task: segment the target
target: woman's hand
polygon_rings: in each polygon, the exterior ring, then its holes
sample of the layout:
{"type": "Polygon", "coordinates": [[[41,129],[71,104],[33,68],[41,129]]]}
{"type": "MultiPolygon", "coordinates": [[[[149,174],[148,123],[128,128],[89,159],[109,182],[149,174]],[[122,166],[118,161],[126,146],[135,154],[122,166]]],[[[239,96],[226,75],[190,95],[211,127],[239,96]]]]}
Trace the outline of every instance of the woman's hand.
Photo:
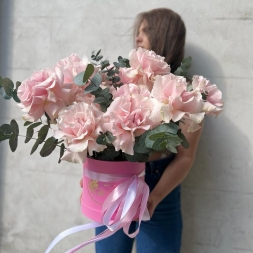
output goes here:
{"type": "Polygon", "coordinates": [[[152,194],[152,192],[149,196],[147,204],[147,208],[149,212],[150,218],[153,216],[154,211],[158,204],[159,203],[155,200],[157,199],[154,199],[152,194]]]}

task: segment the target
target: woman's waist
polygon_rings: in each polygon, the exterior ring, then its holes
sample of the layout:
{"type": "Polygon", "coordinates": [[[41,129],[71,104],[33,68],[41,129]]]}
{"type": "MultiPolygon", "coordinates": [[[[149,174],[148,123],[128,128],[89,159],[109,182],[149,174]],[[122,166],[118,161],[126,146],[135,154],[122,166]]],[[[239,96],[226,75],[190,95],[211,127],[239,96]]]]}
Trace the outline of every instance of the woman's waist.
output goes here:
{"type": "Polygon", "coordinates": [[[150,161],[148,162],[146,162],[146,174],[155,174],[153,173],[159,174],[161,175],[165,169],[174,158],[176,154],[172,153],[170,155],[164,158],[150,161]]]}

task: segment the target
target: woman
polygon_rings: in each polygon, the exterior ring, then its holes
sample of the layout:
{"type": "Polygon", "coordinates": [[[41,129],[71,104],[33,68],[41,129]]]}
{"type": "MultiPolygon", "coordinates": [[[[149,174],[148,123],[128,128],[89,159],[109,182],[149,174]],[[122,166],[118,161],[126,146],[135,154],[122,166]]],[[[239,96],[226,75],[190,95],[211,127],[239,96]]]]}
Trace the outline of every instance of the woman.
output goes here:
{"type": "MultiPolygon", "coordinates": [[[[184,134],[190,145],[190,149],[185,149],[181,146],[178,147],[176,156],[167,152],[156,152],[150,157],[150,161],[146,163],[146,173],[145,180],[150,188],[150,193],[148,203],[148,209],[151,217],[150,221],[141,223],[140,231],[136,238],[137,253],[152,253],[156,252],[161,253],[180,253],[182,226],[182,220],[180,204],[180,187],[179,185],[188,173],[194,161],[198,143],[201,134],[201,130],[191,133],[187,133],[188,124],[181,124],[180,126],[184,134]]],[[[153,50],[155,53],[165,57],[165,61],[170,64],[172,74],[180,65],[184,56],[184,50],[186,30],[183,22],[180,16],[171,10],[162,8],[152,10],[148,12],[140,13],[137,17],[135,25],[135,41],[136,47],[142,47],[146,49],[153,50]]],[[[122,230],[120,230],[110,237],[96,243],[96,253],[129,253],[132,251],[133,239],[126,236],[122,230]]],[[[102,227],[96,229],[96,234],[101,233],[106,228],[102,227]]],[[[135,230],[135,224],[133,221],[131,229],[135,230]]]]}

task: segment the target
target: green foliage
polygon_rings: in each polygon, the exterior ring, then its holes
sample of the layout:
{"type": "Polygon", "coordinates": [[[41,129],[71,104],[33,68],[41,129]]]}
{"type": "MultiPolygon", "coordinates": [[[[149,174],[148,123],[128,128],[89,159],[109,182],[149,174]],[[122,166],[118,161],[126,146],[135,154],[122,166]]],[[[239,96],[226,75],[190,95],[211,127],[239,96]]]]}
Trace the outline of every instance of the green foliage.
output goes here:
{"type": "Polygon", "coordinates": [[[12,152],[14,152],[16,150],[18,143],[18,136],[13,133],[14,134],[11,134],[9,141],[9,145],[12,152]]]}
{"type": "Polygon", "coordinates": [[[102,83],[102,78],[100,74],[98,73],[96,73],[91,80],[91,83],[85,88],[85,92],[83,93],[88,93],[93,92],[99,89],[100,87],[101,81],[102,83]]]}
{"type": "Polygon", "coordinates": [[[12,133],[11,126],[8,124],[4,124],[0,126],[0,142],[4,140],[10,139],[10,137],[12,133]]]}
{"type": "Polygon", "coordinates": [[[184,59],[183,60],[181,64],[174,73],[176,75],[182,76],[186,76],[189,68],[191,67],[192,59],[191,57],[188,57],[184,59]]]}
{"type": "Polygon", "coordinates": [[[125,67],[128,68],[130,67],[129,60],[125,58],[122,58],[120,55],[118,58],[119,66],[123,68],[125,67]]]}
{"type": "Polygon", "coordinates": [[[112,133],[108,131],[105,133],[101,133],[96,140],[96,143],[101,145],[105,145],[112,144],[112,142],[116,139],[112,134],[112,133]]]}
{"type": "Polygon", "coordinates": [[[126,158],[127,161],[134,162],[147,162],[149,157],[149,154],[140,153],[134,152],[134,155],[124,154],[126,158]]]}
{"type": "Polygon", "coordinates": [[[159,126],[150,131],[146,134],[145,141],[145,146],[154,150],[159,151],[166,149],[174,153],[177,153],[176,148],[183,141],[177,136],[178,130],[178,125],[172,122],[168,123],[166,123],[159,126]]]}
{"type": "Polygon", "coordinates": [[[20,103],[21,102],[17,95],[17,89],[16,89],[14,90],[13,91],[13,99],[16,101],[14,102],[20,103]]]}
{"type": "MultiPolygon", "coordinates": [[[[60,147],[60,156],[58,162],[59,164],[61,162],[61,158],[63,155],[65,150],[65,146],[63,142],[60,147]]],[[[58,142],[58,144],[59,144],[59,143],[58,142]]]]}
{"type": "Polygon", "coordinates": [[[30,124],[28,128],[27,129],[25,143],[28,143],[33,136],[34,132],[34,128],[35,128],[42,124],[41,122],[38,122],[30,124]]]}
{"type": "Polygon", "coordinates": [[[101,51],[101,48],[96,54],[95,51],[92,52],[91,59],[97,62],[99,62],[103,57],[104,56],[100,55],[101,51]]]}
{"type": "Polygon", "coordinates": [[[59,140],[53,137],[51,137],[47,139],[44,144],[40,152],[40,155],[43,157],[49,156],[54,150],[56,148],[58,141],[59,140]]]}
{"type": "MultiPolygon", "coordinates": [[[[135,138],[134,155],[125,154],[121,150],[116,151],[112,143],[116,140],[111,132],[100,133],[96,141],[98,144],[108,146],[101,152],[93,152],[93,157],[100,160],[117,161],[127,160],[133,162],[144,162],[148,161],[149,156],[152,151],[162,151],[166,149],[175,153],[177,152],[177,146],[181,145],[185,148],[189,148],[189,144],[179,128],[177,123],[169,122],[171,123],[165,123],[151,130],[146,131],[140,136],[135,138]]],[[[104,73],[109,84],[117,88],[123,85],[119,77],[120,68],[130,68],[129,60],[120,56],[118,57],[118,61],[113,62],[112,66],[108,60],[102,60],[101,49],[97,53],[93,52],[91,58],[93,62],[87,65],[86,70],[75,76],[74,81],[80,87],[88,84],[83,93],[90,93],[95,96],[94,103],[99,104],[102,111],[105,112],[113,100],[113,98],[109,88],[101,89],[102,78],[100,73],[104,73]],[[94,74],[95,67],[100,67],[101,71],[94,74]]],[[[48,133],[52,119],[45,113],[47,124],[45,125],[40,122],[31,122],[27,121],[23,124],[27,129],[25,139],[25,143],[29,142],[34,137],[35,128],[40,127],[36,140],[31,151],[31,155],[35,152],[39,146],[43,143],[40,154],[43,157],[49,156],[55,150],[56,146],[60,146],[60,155],[58,163],[60,163],[66,148],[63,140],[59,140],[53,137],[47,138],[48,133]]],[[[13,152],[17,149],[18,143],[19,129],[17,121],[13,120],[8,124],[4,124],[0,126],[0,142],[8,139],[10,148],[13,152]]],[[[5,99],[9,99],[13,98],[15,102],[20,103],[17,92],[21,82],[17,81],[15,85],[11,79],[0,77],[0,91],[5,99]]],[[[182,62],[180,66],[174,74],[186,77],[187,72],[191,65],[192,57],[187,57],[182,62]]],[[[202,94],[204,101],[208,94],[202,94]]],[[[189,84],[188,89],[192,89],[189,84]]]]}
{"type": "Polygon", "coordinates": [[[1,85],[3,87],[6,94],[11,97],[13,96],[13,92],[14,84],[11,79],[7,78],[4,78],[3,80],[2,78],[1,85]]]}
{"type": "Polygon", "coordinates": [[[88,80],[92,75],[94,73],[94,69],[95,69],[93,65],[94,64],[88,64],[85,71],[83,71],[78,74],[74,77],[74,81],[76,85],[81,86],[85,85],[88,80]]]}
{"type": "Polygon", "coordinates": [[[95,96],[95,101],[94,99],[93,103],[98,103],[100,105],[101,111],[106,112],[107,109],[110,105],[112,101],[112,95],[109,90],[109,88],[107,88],[103,89],[99,87],[97,90],[91,92],[91,94],[95,96]]]}
{"type": "Polygon", "coordinates": [[[94,159],[102,160],[107,161],[122,161],[122,152],[120,151],[115,151],[115,150],[114,146],[110,145],[101,152],[93,152],[93,155],[94,159]]]}
{"type": "Polygon", "coordinates": [[[44,125],[39,131],[38,134],[38,138],[35,143],[34,146],[33,146],[30,154],[33,154],[37,149],[40,144],[43,143],[46,138],[46,137],[48,133],[49,127],[48,125],[44,125]]]}
{"type": "Polygon", "coordinates": [[[85,73],[85,71],[83,71],[79,73],[74,77],[74,83],[79,86],[82,86],[86,83],[83,83],[83,77],[85,73]]]}
{"type": "Polygon", "coordinates": [[[18,89],[21,84],[20,80],[19,82],[18,80],[16,83],[16,91],[18,89]]]}
{"type": "Polygon", "coordinates": [[[86,68],[85,72],[83,76],[83,83],[86,83],[89,78],[91,77],[94,72],[94,68],[95,69],[93,65],[92,64],[88,64],[86,68]]]}
{"type": "Polygon", "coordinates": [[[16,82],[16,87],[14,90],[14,84],[12,80],[8,78],[1,79],[3,78],[0,75],[0,93],[4,99],[9,100],[12,98],[16,101],[14,102],[20,103],[20,100],[17,95],[17,90],[18,88],[21,84],[21,82],[16,82]]]}
{"type": "Polygon", "coordinates": [[[178,132],[178,135],[181,140],[182,140],[181,145],[186,149],[190,148],[189,147],[189,144],[183,133],[181,132],[181,128],[178,132]]]}
{"type": "Polygon", "coordinates": [[[19,127],[16,121],[17,120],[12,119],[10,123],[10,126],[13,133],[14,134],[18,136],[19,134],[19,127]]]}
{"type": "Polygon", "coordinates": [[[106,61],[101,61],[100,65],[101,63],[101,70],[103,70],[107,67],[111,65],[110,64],[108,60],[104,60],[106,61]]]}

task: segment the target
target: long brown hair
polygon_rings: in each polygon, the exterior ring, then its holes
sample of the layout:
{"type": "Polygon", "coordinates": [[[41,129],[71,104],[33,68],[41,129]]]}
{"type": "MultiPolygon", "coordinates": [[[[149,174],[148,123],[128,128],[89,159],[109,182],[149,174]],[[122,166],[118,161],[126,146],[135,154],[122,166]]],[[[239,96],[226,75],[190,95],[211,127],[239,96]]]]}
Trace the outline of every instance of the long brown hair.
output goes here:
{"type": "Polygon", "coordinates": [[[137,16],[134,27],[134,37],[138,36],[139,27],[144,20],[148,23],[145,31],[151,45],[151,49],[157,54],[165,57],[165,61],[169,64],[171,68],[171,72],[174,72],[180,65],[184,57],[184,50],[186,33],[186,29],[183,21],[179,15],[173,11],[169,9],[163,8],[158,8],[150,11],[141,13],[137,16]]]}

